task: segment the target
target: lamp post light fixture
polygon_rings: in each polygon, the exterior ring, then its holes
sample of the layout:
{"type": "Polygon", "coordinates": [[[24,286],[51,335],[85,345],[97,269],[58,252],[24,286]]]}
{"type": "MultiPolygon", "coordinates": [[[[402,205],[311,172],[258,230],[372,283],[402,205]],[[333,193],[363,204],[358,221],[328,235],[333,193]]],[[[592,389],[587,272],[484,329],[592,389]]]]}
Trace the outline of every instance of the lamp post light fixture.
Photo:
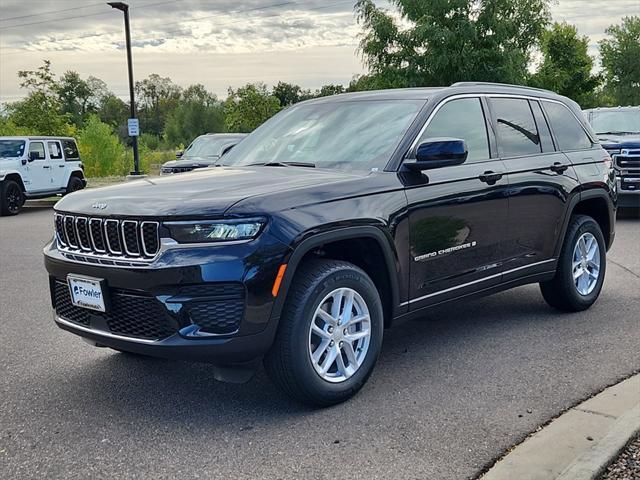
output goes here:
{"type": "Polygon", "coordinates": [[[128,131],[132,139],[132,143],[134,159],[134,171],[130,174],[135,176],[140,175],[139,166],[138,137],[139,134],[138,121],[136,117],[136,109],[134,91],[133,69],[132,62],[131,41],[129,17],[129,5],[122,2],[108,2],[107,4],[113,8],[122,11],[124,15],[127,58],[129,83],[130,103],[130,118],[128,122],[128,131]]]}

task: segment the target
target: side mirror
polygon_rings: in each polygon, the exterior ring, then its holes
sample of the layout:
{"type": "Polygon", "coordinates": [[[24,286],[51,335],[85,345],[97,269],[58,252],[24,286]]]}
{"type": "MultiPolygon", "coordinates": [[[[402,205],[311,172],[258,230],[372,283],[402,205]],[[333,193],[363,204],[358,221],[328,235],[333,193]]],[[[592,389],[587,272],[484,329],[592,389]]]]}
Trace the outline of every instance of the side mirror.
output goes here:
{"type": "Polygon", "coordinates": [[[39,155],[38,152],[32,151],[33,152],[29,152],[29,157],[28,161],[31,162],[39,159],[39,155]]]}
{"type": "Polygon", "coordinates": [[[454,138],[432,138],[420,144],[416,150],[416,160],[405,160],[404,165],[413,170],[424,170],[457,165],[464,163],[468,157],[468,152],[465,140],[454,138]]]}
{"type": "Polygon", "coordinates": [[[183,150],[177,150],[175,156],[176,154],[176,158],[181,158],[183,156],[184,152],[183,150]]]}

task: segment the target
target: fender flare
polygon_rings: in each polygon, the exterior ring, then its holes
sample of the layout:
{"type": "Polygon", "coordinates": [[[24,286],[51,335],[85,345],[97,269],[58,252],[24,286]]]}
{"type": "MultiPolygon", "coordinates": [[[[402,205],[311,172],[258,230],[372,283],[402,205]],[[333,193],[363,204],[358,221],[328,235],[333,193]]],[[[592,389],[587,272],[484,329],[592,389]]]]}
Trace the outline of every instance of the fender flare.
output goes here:
{"type": "Polygon", "coordinates": [[[606,189],[595,189],[580,192],[572,197],[567,208],[562,227],[561,234],[558,238],[554,252],[554,258],[558,258],[561,250],[569,223],[576,206],[583,201],[599,198],[603,200],[607,203],[609,216],[610,232],[605,232],[610,238],[608,247],[610,246],[614,238],[613,228],[615,224],[615,204],[606,189]]]}
{"type": "Polygon", "coordinates": [[[379,245],[383,253],[391,290],[391,306],[390,310],[392,317],[399,303],[399,279],[395,249],[391,246],[390,239],[380,228],[373,226],[358,226],[356,227],[347,227],[316,234],[303,240],[296,246],[286,262],[287,266],[281,285],[279,293],[275,300],[271,315],[271,319],[279,319],[291,284],[302,258],[313,249],[323,244],[344,240],[366,238],[374,239],[379,245]]]}

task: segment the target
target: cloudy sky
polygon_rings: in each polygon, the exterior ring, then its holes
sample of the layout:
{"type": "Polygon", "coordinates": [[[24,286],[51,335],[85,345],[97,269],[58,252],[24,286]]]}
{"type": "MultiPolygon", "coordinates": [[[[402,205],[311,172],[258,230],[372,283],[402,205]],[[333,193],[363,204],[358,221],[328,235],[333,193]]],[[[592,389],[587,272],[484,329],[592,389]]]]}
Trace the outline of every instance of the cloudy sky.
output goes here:
{"type": "MultiPolygon", "coordinates": [[[[237,87],[246,83],[261,80],[271,85],[280,80],[296,83],[307,88],[316,88],[327,83],[348,83],[354,74],[362,73],[363,69],[357,50],[359,28],[353,13],[353,0],[130,0],[135,78],[141,79],[152,73],[168,76],[179,85],[201,83],[223,98],[229,86],[237,87]]],[[[127,97],[127,78],[121,13],[111,9],[103,2],[71,0],[0,0],[0,102],[15,100],[21,96],[16,75],[18,70],[36,68],[44,58],[51,60],[54,72],[60,74],[67,70],[76,70],[84,77],[92,75],[103,79],[118,96],[127,97]]],[[[576,24],[580,33],[590,37],[592,55],[597,55],[596,45],[608,24],[619,23],[622,16],[640,13],[640,0],[558,0],[552,6],[553,19],[576,24]]]]}

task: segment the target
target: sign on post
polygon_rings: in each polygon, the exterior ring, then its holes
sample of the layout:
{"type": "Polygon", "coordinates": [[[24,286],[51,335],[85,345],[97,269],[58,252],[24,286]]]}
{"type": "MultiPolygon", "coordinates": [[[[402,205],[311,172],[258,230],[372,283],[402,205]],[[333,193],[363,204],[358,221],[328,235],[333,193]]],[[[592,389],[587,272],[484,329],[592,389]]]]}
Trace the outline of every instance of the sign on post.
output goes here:
{"type": "Polygon", "coordinates": [[[139,136],[139,120],[136,118],[129,118],[128,121],[128,135],[131,136],[139,136]]]}

